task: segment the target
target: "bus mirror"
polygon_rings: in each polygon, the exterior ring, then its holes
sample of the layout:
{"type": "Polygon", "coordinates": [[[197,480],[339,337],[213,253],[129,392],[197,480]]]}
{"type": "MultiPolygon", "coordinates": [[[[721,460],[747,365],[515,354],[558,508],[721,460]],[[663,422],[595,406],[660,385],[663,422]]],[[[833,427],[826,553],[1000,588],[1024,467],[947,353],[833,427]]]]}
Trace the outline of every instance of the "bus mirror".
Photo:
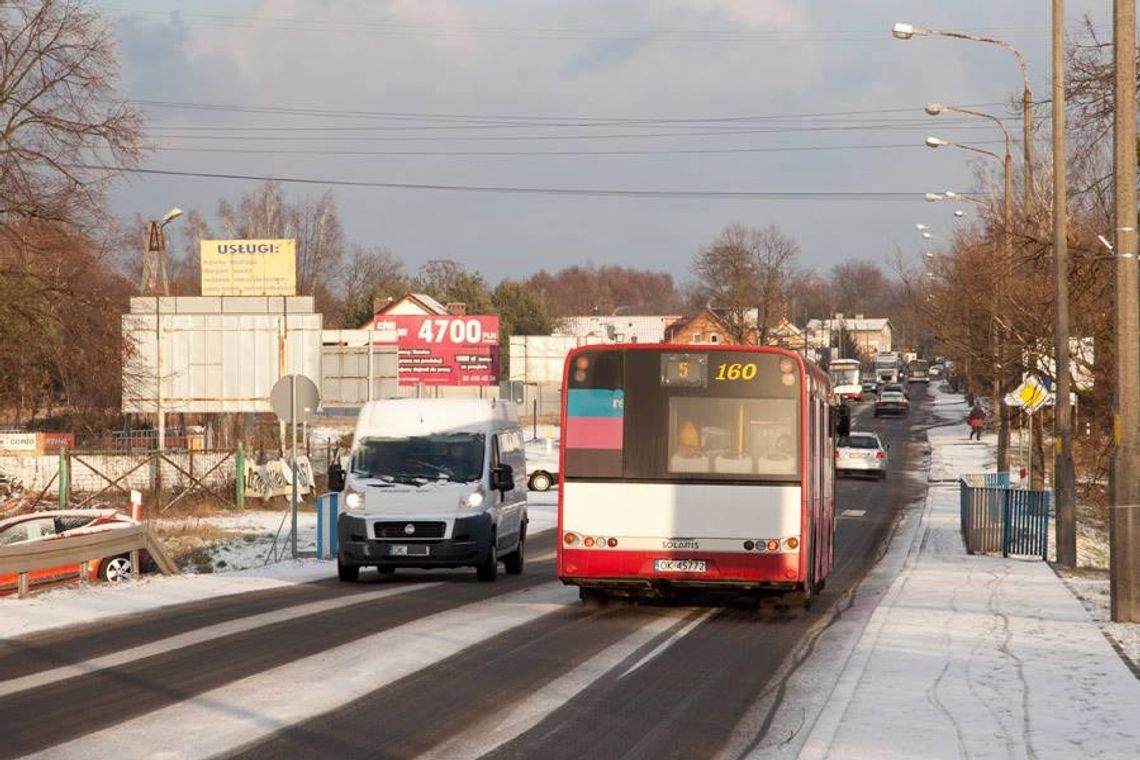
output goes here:
{"type": "Polygon", "coordinates": [[[847,436],[850,431],[850,409],[846,404],[842,404],[835,408],[833,417],[835,430],[835,434],[839,436],[847,436]]]}

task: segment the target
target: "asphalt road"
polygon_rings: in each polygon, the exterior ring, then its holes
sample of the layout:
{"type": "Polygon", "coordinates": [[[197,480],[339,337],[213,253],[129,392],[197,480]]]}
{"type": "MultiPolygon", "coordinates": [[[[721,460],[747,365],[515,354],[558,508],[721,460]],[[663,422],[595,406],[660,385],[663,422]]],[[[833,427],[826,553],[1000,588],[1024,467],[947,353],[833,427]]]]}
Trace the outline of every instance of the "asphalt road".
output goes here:
{"type": "Polygon", "coordinates": [[[616,603],[600,609],[584,607],[553,575],[553,531],[533,537],[526,573],[481,585],[468,570],[385,577],[368,571],[357,585],[323,582],[184,605],[106,623],[0,642],[0,711],[4,727],[0,758],[26,756],[205,756],[217,754],[255,758],[463,756],[560,758],[709,757],[732,747],[736,755],[762,743],[768,720],[755,721],[755,706],[762,701],[771,714],[781,706],[783,682],[796,666],[882,553],[902,509],[922,498],[925,485],[907,474],[922,472],[925,391],[918,387],[910,419],[872,419],[866,402],[857,408],[854,428],[878,430],[891,447],[889,478],[883,482],[842,478],[838,483],[835,567],[821,596],[808,611],[767,601],[757,607],[716,599],[693,605],[616,603]],[[747,737],[740,736],[742,718],[751,710],[747,737]]]}

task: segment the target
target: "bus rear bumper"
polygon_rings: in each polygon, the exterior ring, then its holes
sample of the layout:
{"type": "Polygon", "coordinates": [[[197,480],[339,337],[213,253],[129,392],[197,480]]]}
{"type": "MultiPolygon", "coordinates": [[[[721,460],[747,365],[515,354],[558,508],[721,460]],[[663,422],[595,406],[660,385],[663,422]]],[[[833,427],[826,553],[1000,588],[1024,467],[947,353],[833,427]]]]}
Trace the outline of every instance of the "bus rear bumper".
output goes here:
{"type": "Polygon", "coordinates": [[[631,591],[664,587],[751,590],[767,589],[786,590],[802,587],[805,580],[801,572],[801,558],[799,553],[717,552],[653,553],[604,550],[576,550],[563,548],[559,555],[558,576],[566,584],[589,588],[631,591]],[[705,562],[705,572],[676,572],[659,570],[657,560],[695,560],[705,562]]]}

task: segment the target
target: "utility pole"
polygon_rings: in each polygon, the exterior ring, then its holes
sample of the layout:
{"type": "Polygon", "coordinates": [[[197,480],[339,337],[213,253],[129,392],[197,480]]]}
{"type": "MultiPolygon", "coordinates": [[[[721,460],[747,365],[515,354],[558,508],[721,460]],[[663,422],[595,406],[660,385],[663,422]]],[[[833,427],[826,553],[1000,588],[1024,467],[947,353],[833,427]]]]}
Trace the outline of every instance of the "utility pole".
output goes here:
{"type": "Polygon", "coordinates": [[[1064,60],[1064,0],[1052,0],[1052,144],[1053,166],[1053,242],[1055,262],[1055,365],[1054,402],[1055,424],[1054,459],[1054,494],[1056,553],[1058,563],[1067,567],[1075,567],[1077,563],[1076,544],[1076,515],[1074,491],[1075,476],[1072,455],[1072,409],[1070,404],[1071,386],[1069,340],[1070,325],[1069,312],[1069,263],[1067,247],[1067,191],[1065,139],[1064,60]]]}
{"type": "Polygon", "coordinates": [[[1116,622],[1140,622],[1140,538],[1137,529],[1140,524],[1140,376],[1140,314],[1138,310],[1136,172],[1136,69],[1135,64],[1136,0],[1114,0],[1114,163],[1115,219],[1115,317],[1116,380],[1114,398],[1114,445],[1110,473],[1110,591],[1112,620],[1116,622]]]}

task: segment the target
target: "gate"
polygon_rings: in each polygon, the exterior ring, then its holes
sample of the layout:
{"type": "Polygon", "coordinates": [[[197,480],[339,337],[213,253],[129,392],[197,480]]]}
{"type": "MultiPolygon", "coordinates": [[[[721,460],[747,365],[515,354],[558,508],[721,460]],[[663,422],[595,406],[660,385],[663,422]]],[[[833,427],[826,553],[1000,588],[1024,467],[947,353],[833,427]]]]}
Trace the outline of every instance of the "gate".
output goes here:
{"type": "Polygon", "coordinates": [[[1050,493],[1009,487],[1009,473],[991,473],[983,475],[966,475],[959,480],[960,488],[961,529],[968,553],[1000,553],[1005,557],[1012,555],[1040,557],[1047,560],[1050,493]]]}

